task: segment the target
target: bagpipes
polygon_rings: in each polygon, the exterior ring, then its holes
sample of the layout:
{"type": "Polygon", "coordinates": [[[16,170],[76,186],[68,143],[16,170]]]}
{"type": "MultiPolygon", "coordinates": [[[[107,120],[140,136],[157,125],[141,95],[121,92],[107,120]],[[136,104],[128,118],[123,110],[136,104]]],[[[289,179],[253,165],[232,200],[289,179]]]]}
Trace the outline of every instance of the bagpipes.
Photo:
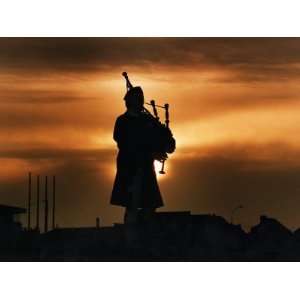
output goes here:
{"type": "MultiPolygon", "coordinates": [[[[165,166],[165,162],[168,157],[167,153],[173,153],[176,147],[176,143],[172,133],[169,127],[170,120],[169,119],[169,104],[167,103],[162,106],[156,104],[154,100],[151,100],[150,103],[145,102],[144,104],[151,106],[153,111],[153,115],[149,110],[143,107],[143,112],[151,124],[153,129],[152,133],[153,147],[153,153],[154,159],[159,161],[162,163],[161,170],[158,172],[161,174],[165,174],[164,168],[165,166]],[[160,120],[157,109],[163,109],[165,112],[165,121],[163,124],[160,120]]],[[[126,81],[126,86],[127,92],[134,88],[130,81],[126,72],[123,72],[122,75],[126,81]]]]}

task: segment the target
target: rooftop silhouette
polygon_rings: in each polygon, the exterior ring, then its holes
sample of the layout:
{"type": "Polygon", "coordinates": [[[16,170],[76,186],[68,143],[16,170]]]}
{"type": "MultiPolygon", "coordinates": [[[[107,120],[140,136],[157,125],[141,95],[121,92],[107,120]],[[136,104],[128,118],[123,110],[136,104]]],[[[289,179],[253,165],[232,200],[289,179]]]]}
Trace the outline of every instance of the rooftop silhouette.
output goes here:
{"type": "MultiPolygon", "coordinates": [[[[126,236],[126,224],[116,224],[102,227],[98,224],[94,227],[56,228],[43,234],[36,230],[29,230],[22,228],[20,224],[11,219],[5,223],[1,223],[0,231],[1,247],[0,252],[2,261],[298,261],[300,257],[300,229],[293,232],[274,219],[262,215],[259,223],[251,228],[247,234],[240,225],[231,224],[221,216],[202,214],[192,214],[188,211],[158,212],[154,214],[152,219],[146,221],[141,217],[136,226],[136,239],[128,243],[126,236]]],[[[7,207],[3,208],[10,214],[24,212],[24,209],[7,207]]]]}

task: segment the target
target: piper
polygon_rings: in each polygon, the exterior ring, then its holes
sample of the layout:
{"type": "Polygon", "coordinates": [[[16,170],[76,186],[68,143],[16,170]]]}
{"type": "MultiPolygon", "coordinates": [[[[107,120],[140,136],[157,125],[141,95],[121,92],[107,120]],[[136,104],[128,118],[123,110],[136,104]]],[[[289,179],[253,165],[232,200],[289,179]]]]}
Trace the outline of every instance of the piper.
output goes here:
{"type": "Polygon", "coordinates": [[[125,207],[124,224],[136,224],[139,215],[150,216],[154,213],[156,209],[163,206],[163,200],[160,192],[154,167],[154,160],[165,161],[167,157],[167,153],[171,153],[175,151],[175,140],[168,126],[169,121],[168,116],[168,105],[164,106],[166,110],[166,125],[160,122],[157,114],[155,102],[151,100],[151,104],[154,109],[155,117],[144,107],[144,95],[141,86],[133,87],[129,80],[126,71],[122,74],[125,78],[127,91],[124,97],[126,109],[126,112],[118,117],[115,123],[113,137],[117,145],[119,150],[117,158],[117,171],[111,196],[111,204],[125,207]]]}

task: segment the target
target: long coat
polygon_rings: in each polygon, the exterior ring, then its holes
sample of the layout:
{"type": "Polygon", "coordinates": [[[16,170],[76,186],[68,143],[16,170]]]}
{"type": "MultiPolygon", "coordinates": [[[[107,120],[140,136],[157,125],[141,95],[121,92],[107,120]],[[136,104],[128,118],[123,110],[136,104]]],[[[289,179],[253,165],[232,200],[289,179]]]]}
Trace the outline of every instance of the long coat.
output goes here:
{"type": "Polygon", "coordinates": [[[151,138],[151,123],[147,117],[142,114],[134,116],[127,112],[118,117],[115,124],[113,138],[117,143],[119,150],[117,158],[117,171],[111,196],[111,204],[132,208],[157,208],[163,206],[163,202],[157,181],[156,174],[154,168],[154,161],[152,153],[153,145],[151,138]]]}

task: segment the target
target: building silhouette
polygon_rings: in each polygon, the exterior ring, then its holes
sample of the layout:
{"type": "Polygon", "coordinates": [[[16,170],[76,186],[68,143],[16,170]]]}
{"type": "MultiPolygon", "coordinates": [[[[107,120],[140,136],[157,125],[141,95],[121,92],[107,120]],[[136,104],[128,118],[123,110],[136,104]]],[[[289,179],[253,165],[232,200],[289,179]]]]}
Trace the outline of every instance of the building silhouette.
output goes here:
{"type": "Polygon", "coordinates": [[[127,225],[117,223],[112,226],[100,226],[99,217],[94,227],[55,228],[46,232],[41,233],[37,230],[25,230],[17,219],[18,215],[26,213],[26,209],[10,206],[0,205],[0,235],[1,241],[0,252],[2,261],[300,261],[300,229],[293,232],[287,228],[275,219],[265,216],[261,216],[259,223],[251,228],[250,232],[245,232],[240,225],[233,224],[220,216],[209,214],[193,214],[188,211],[156,212],[150,220],[145,220],[141,215],[135,228],[136,238],[130,245],[126,239],[127,225]]]}
{"type": "Polygon", "coordinates": [[[0,256],[4,258],[8,256],[14,255],[17,250],[18,244],[23,236],[23,230],[21,222],[18,220],[18,216],[26,213],[26,209],[18,207],[0,204],[0,256]]]}

